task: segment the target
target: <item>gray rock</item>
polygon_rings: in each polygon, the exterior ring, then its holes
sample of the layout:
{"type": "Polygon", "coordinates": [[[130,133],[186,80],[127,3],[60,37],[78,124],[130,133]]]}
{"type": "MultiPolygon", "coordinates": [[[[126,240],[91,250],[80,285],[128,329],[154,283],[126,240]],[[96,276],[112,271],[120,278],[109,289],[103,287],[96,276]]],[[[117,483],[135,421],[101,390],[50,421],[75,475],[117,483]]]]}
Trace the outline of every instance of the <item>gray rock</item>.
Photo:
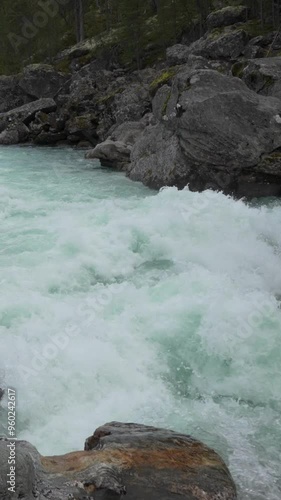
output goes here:
{"type": "Polygon", "coordinates": [[[2,75],[4,76],[0,76],[0,113],[5,112],[20,106],[32,100],[25,95],[23,93],[18,83],[18,76],[6,76],[2,75]]]}
{"type": "Polygon", "coordinates": [[[24,142],[28,139],[29,135],[29,130],[27,126],[20,122],[18,122],[18,123],[10,125],[9,127],[0,133],[0,144],[3,145],[13,145],[18,144],[24,142]]]}
{"type": "Polygon", "coordinates": [[[246,22],[248,13],[248,8],[245,6],[238,5],[240,6],[228,6],[217,11],[211,13],[207,18],[207,25],[208,29],[212,29],[231,25],[235,24],[239,22],[246,22]]]}
{"type": "Polygon", "coordinates": [[[43,129],[43,125],[35,124],[31,130],[28,127],[34,119],[39,111],[47,113],[54,111],[56,108],[56,104],[54,100],[50,98],[43,98],[29,103],[5,113],[0,113],[0,143],[6,145],[17,144],[27,140],[34,135],[38,135],[43,129]]]}
{"type": "Polygon", "coordinates": [[[51,66],[43,64],[34,64],[25,67],[22,74],[19,79],[19,86],[25,94],[35,99],[53,97],[57,94],[59,90],[63,88],[69,79],[69,75],[66,75],[57,71],[51,66]]]}
{"type": "Polygon", "coordinates": [[[16,498],[23,498],[27,500],[34,500],[36,491],[36,476],[39,471],[42,475],[42,467],[40,463],[40,455],[34,447],[25,441],[19,441],[15,443],[15,448],[13,446],[14,442],[10,440],[0,439],[0,494],[1,500],[8,500],[16,498]],[[15,450],[16,460],[16,473],[15,492],[9,490],[9,488],[13,488],[13,484],[7,484],[7,474],[12,473],[10,468],[13,464],[8,465],[8,460],[14,459],[14,450],[15,450]]]}
{"type": "Polygon", "coordinates": [[[250,61],[245,65],[241,73],[241,78],[249,88],[261,94],[276,97],[281,99],[281,57],[269,57],[267,58],[261,58],[250,61]]]}
{"type": "Polygon", "coordinates": [[[222,33],[208,33],[200,39],[192,44],[189,48],[191,54],[203,56],[203,57],[217,60],[222,59],[228,59],[233,60],[239,57],[244,51],[249,38],[245,31],[241,29],[235,30],[227,30],[222,33]]]}
{"type": "Polygon", "coordinates": [[[151,111],[151,98],[149,92],[149,86],[141,82],[137,83],[130,83],[124,84],[125,88],[121,87],[114,90],[100,99],[100,115],[99,124],[97,129],[97,133],[100,138],[105,139],[108,135],[111,128],[115,124],[119,125],[125,122],[134,121],[139,121],[147,112],[151,111]]]}
{"type": "Polygon", "coordinates": [[[108,139],[115,141],[120,141],[128,145],[134,145],[137,140],[141,134],[145,127],[145,124],[141,122],[130,121],[114,127],[110,132],[108,139]]]}
{"type": "Polygon", "coordinates": [[[67,136],[66,132],[55,132],[47,131],[45,132],[43,131],[33,139],[33,142],[38,145],[53,145],[59,142],[64,140],[68,137],[67,136]]]}
{"type": "Polygon", "coordinates": [[[148,89],[149,87],[134,83],[129,86],[122,92],[116,94],[115,99],[115,103],[116,123],[119,124],[130,121],[136,121],[140,120],[145,113],[151,110],[151,101],[148,89]]]}
{"type": "Polygon", "coordinates": [[[10,124],[14,122],[21,122],[27,125],[33,120],[35,116],[38,111],[43,111],[49,113],[56,110],[56,104],[54,100],[50,98],[44,98],[29,103],[22,106],[14,109],[5,113],[0,113],[0,130],[3,131],[10,124]]]}
{"type": "Polygon", "coordinates": [[[190,50],[188,46],[180,44],[177,44],[167,48],[166,52],[166,56],[167,62],[170,66],[185,64],[188,60],[190,54],[190,50]]]}
{"type": "Polygon", "coordinates": [[[124,169],[128,164],[130,160],[131,147],[123,142],[119,141],[113,141],[107,138],[107,140],[97,145],[94,149],[85,154],[87,159],[99,159],[102,166],[107,166],[117,168],[120,170],[124,169]]]}
{"type": "Polygon", "coordinates": [[[171,87],[167,85],[163,85],[157,92],[154,97],[152,104],[152,109],[154,116],[157,120],[161,120],[166,114],[167,110],[167,106],[171,96],[171,87]]]}
{"type": "Polygon", "coordinates": [[[251,44],[249,43],[245,48],[243,54],[246,59],[253,59],[258,58],[263,56],[263,50],[260,46],[251,44]]]}
{"type": "Polygon", "coordinates": [[[10,471],[8,463],[9,452],[8,441],[0,439],[0,499],[11,500],[15,498],[22,498],[26,500],[60,500],[73,499],[80,500],[94,498],[98,500],[116,498],[121,498],[125,495],[128,500],[175,500],[182,498],[188,500],[237,500],[236,489],[230,474],[225,464],[217,454],[200,442],[187,435],[143,425],[112,422],[96,430],[94,434],[86,440],[85,451],[80,451],[61,456],[42,457],[35,448],[25,441],[16,442],[16,478],[15,493],[7,491],[7,475],[10,471]]]}
{"type": "Polygon", "coordinates": [[[96,114],[92,113],[88,113],[88,114],[76,116],[72,116],[65,124],[65,130],[69,136],[74,136],[79,140],[75,141],[78,142],[85,139],[89,140],[92,145],[96,145],[98,141],[98,137],[96,131],[98,123],[98,119],[96,114]]]}
{"type": "Polygon", "coordinates": [[[16,129],[10,129],[12,130],[7,129],[0,133],[0,144],[3,145],[11,145],[18,144],[19,142],[19,135],[16,129]]]}
{"type": "MultiPolygon", "coordinates": [[[[156,125],[147,128],[132,149],[129,176],[152,187],[159,188],[165,185],[175,185],[181,188],[188,184],[191,190],[200,190],[211,188],[241,196],[263,195],[270,193],[270,185],[276,195],[276,176],[264,175],[256,169],[262,155],[271,153],[281,147],[281,102],[277,99],[260,96],[247,88],[241,80],[223,75],[211,70],[197,70],[192,72],[186,69],[175,78],[171,100],[174,108],[175,95],[181,110],[180,116],[172,112],[168,102],[166,119],[156,125]]],[[[281,187],[279,183],[279,192],[281,195],[281,187]]]]}

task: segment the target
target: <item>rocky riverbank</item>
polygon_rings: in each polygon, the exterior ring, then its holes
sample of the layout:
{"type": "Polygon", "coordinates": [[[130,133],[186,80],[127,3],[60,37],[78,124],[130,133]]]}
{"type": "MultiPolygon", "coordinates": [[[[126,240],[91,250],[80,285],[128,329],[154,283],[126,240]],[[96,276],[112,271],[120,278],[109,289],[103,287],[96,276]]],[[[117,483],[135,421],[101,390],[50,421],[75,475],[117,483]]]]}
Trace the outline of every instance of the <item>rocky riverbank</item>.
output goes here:
{"type": "Polygon", "coordinates": [[[198,40],[189,45],[187,36],[181,42],[167,49],[166,59],[140,71],[129,71],[105,59],[90,59],[90,44],[81,44],[58,55],[54,65],[30,65],[19,75],[0,77],[0,144],[32,143],[38,145],[71,145],[88,148],[87,157],[99,159],[101,164],[125,171],[131,179],[140,181],[153,188],[174,185],[181,188],[188,184],[191,190],[215,189],[240,197],[281,196],[281,34],[269,30],[265,33],[245,6],[225,8],[210,14],[207,20],[207,32],[198,40]]]}
{"type": "Polygon", "coordinates": [[[0,440],[0,493],[1,499],[23,498],[27,500],[32,500],[36,498],[52,500],[78,499],[102,499],[121,498],[125,495],[128,500],[169,500],[181,498],[188,500],[233,500],[237,498],[235,485],[225,464],[215,452],[189,436],[162,429],[141,425],[112,422],[97,429],[93,435],[86,440],[84,451],[74,452],[62,456],[44,457],[29,443],[22,441],[16,442],[16,485],[14,489],[15,493],[7,488],[8,460],[12,441],[0,440]]]}

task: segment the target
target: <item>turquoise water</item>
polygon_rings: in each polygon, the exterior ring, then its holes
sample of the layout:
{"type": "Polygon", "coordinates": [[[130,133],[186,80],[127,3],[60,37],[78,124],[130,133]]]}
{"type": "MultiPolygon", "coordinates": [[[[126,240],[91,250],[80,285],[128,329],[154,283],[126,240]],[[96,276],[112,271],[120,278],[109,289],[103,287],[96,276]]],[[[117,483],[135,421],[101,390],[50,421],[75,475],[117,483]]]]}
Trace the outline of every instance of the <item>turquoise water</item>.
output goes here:
{"type": "Polygon", "coordinates": [[[171,188],[155,193],[115,172],[100,169],[98,165],[83,159],[83,153],[62,149],[0,148],[0,280],[1,286],[0,325],[1,367],[6,369],[3,384],[15,386],[18,394],[18,437],[29,440],[44,454],[57,454],[83,448],[84,439],[98,426],[110,420],[133,421],[168,427],[192,434],[217,450],[225,459],[239,488],[240,500],[280,500],[281,413],[281,230],[281,206],[276,201],[262,207],[251,207],[214,192],[197,193],[171,188]]]}

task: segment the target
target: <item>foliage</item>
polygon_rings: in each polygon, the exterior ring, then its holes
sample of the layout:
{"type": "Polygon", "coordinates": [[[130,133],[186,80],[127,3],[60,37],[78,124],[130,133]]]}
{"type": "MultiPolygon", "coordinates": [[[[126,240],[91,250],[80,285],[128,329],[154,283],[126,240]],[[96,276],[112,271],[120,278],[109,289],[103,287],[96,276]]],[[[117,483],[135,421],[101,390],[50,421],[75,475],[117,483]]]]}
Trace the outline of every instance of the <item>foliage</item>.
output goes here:
{"type": "MultiPolygon", "coordinates": [[[[20,71],[24,65],[39,62],[52,62],[57,53],[83,39],[84,35],[89,38],[114,32],[119,33],[113,48],[117,48],[123,64],[140,68],[156,60],[163,55],[167,46],[180,40],[182,35],[192,29],[195,21],[200,27],[200,32],[204,31],[206,17],[212,8],[220,8],[230,4],[240,4],[239,0],[11,0],[1,0],[0,9],[0,74],[20,71]]],[[[246,23],[247,30],[257,34],[266,31],[271,24],[279,25],[281,6],[281,0],[245,0],[241,2],[250,8],[251,17],[256,16],[259,22],[246,23]]],[[[68,66],[63,69],[68,72],[68,66]]]]}

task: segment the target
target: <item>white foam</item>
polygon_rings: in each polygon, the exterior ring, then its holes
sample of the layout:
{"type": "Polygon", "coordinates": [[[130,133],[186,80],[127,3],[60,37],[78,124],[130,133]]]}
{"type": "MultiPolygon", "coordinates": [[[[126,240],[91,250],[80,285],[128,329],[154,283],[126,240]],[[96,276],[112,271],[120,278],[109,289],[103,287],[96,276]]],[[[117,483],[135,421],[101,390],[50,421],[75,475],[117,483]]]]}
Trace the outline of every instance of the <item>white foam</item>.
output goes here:
{"type": "Polygon", "coordinates": [[[281,243],[280,225],[281,207],[277,204],[255,208],[213,192],[197,193],[169,188],[156,194],[118,174],[92,170],[92,164],[80,160],[80,153],[68,151],[16,149],[1,150],[2,222],[0,257],[2,292],[0,311],[1,359],[7,369],[6,382],[18,387],[19,437],[30,440],[44,454],[54,454],[82,448],[84,440],[98,426],[110,420],[135,421],[170,427],[193,434],[217,449],[229,463],[233,475],[243,491],[241,498],[256,500],[278,500],[280,441],[280,365],[280,310],[276,296],[281,295],[280,253],[281,243]],[[66,344],[64,348],[56,347],[62,335],[66,344]]]}

